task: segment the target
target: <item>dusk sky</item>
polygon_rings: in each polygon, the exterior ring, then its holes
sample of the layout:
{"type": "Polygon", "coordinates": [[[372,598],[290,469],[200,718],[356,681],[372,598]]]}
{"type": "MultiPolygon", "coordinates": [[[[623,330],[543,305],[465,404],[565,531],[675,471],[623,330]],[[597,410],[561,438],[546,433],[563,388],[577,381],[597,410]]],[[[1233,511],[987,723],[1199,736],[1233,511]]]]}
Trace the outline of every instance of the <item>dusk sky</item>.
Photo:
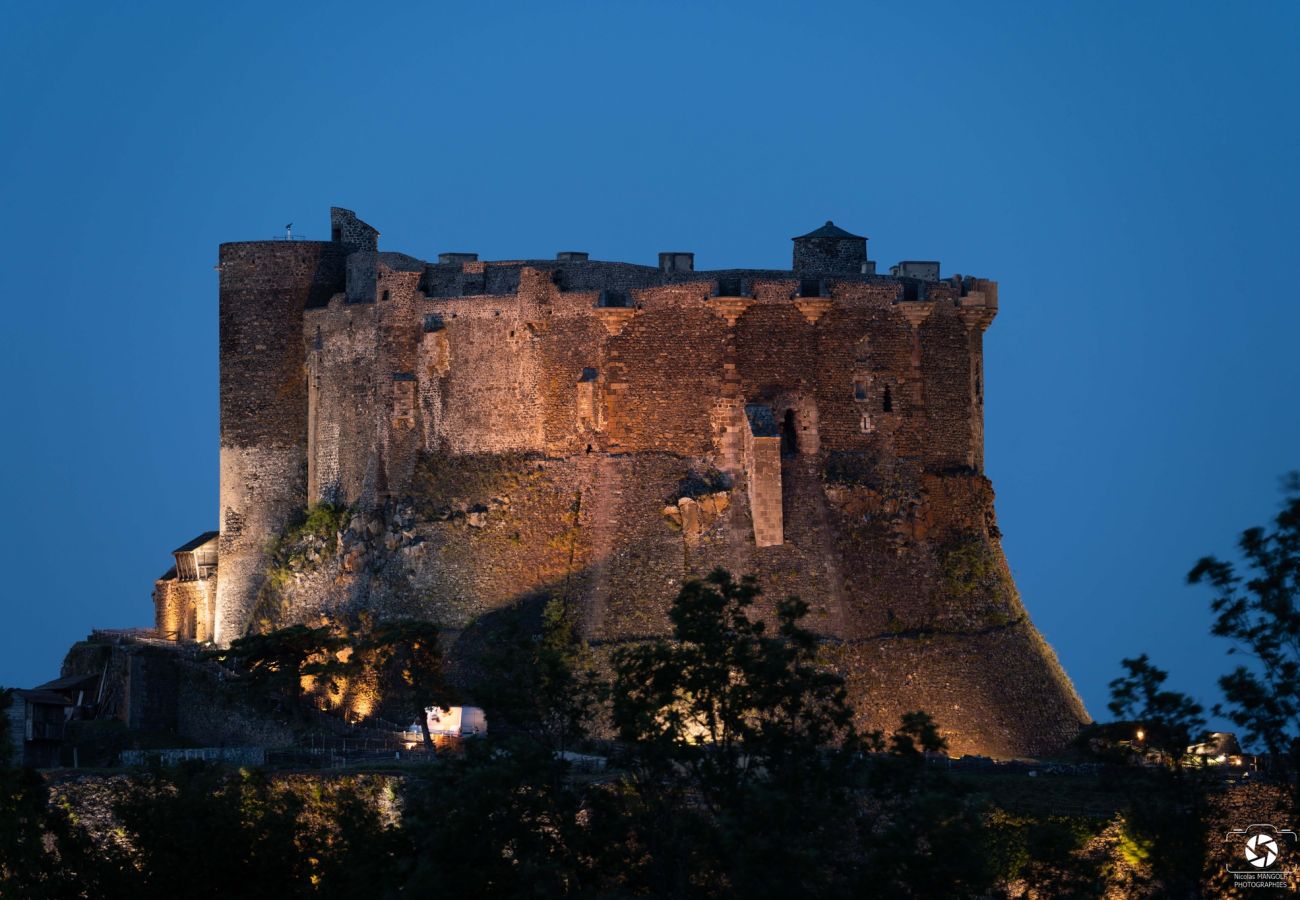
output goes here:
{"type": "Polygon", "coordinates": [[[1098,719],[1121,658],[1144,652],[1206,706],[1219,698],[1214,679],[1234,662],[1209,632],[1208,592],[1184,585],[1186,572],[1203,553],[1231,554],[1237,533],[1277,512],[1279,476],[1300,466],[1300,259],[1300,4],[1287,3],[604,3],[346,4],[8,3],[0,7],[0,286],[4,295],[2,565],[1,685],[27,686],[56,677],[66,647],[96,628],[152,625],[151,590],[175,547],[217,523],[217,244],[294,233],[327,240],[329,206],[348,206],[381,231],[380,247],[429,258],[441,251],[477,251],[484,259],[544,257],[572,248],[599,258],[653,264],[660,249],[695,251],[697,268],[790,266],[790,238],[830,220],[863,235],[882,272],[899,259],[941,259],[944,271],[997,279],[1002,310],[986,336],[987,461],[1008,556],[1027,608],[1098,719]]]}

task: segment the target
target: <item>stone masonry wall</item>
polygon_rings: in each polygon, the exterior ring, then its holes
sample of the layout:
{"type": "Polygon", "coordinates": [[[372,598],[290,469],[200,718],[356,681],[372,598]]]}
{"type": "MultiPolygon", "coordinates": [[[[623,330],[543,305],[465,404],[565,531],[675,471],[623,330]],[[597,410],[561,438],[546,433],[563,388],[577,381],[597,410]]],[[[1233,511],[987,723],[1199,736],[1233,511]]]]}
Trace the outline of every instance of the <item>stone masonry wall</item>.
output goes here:
{"type": "Polygon", "coordinates": [[[221,644],[245,633],[264,573],[268,537],[278,533],[306,501],[307,404],[303,336],[303,309],[327,302],[332,295],[344,289],[346,256],[341,245],[321,242],[267,241],[222,245],[220,252],[220,526],[219,554],[221,567],[214,637],[221,644]]]}
{"type": "Polygon", "coordinates": [[[154,596],[155,614],[155,629],[159,635],[170,640],[205,642],[213,640],[216,578],[183,582],[173,576],[160,579],[155,584],[154,596]]]}
{"type": "Polygon", "coordinates": [[[223,641],[248,629],[270,542],[306,504],[328,500],[354,510],[336,553],[288,583],[276,625],[366,608],[384,616],[423,615],[446,628],[453,659],[470,659],[504,612],[560,595],[583,611],[584,631],[600,652],[667,632],[667,609],[683,582],[719,566],[761,578],[766,616],[777,598],[796,592],[811,604],[811,626],[827,638],[827,657],[849,677],[864,726],[890,728],[907,709],[930,709],[958,751],[1016,755],[1059,747],[1088,716],[1024,611],[999,547],[991,488],[982,475],[982,334],[996,311],[996,285],[968,278],[916,286],[866,274],[826,275],[807,297],[798,272],[674,272],[617,263],[532,261],[493,263],[458,257],[436,265],[367,247],[273,243],[222,247],[222,527],[217,635],[223,641]],[[746,404],[769,409],[776,432],[755,437],[745,422],[746,404]]]}

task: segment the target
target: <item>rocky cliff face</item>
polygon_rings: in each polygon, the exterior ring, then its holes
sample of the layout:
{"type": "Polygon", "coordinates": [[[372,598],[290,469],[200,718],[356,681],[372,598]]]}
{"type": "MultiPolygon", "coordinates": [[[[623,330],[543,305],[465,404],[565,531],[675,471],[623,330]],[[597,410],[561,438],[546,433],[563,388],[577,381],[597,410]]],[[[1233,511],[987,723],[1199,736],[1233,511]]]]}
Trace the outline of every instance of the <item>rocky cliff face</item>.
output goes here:
{"type": "Polygon", "coordinates": [[[470,655],[503,612],[561,597],[582,611],[586,637],[599,652],[668,632],[667,609],[683,582],[719,567],[760,577],[769,616],[777,599],[795,593],[811,604],[811,626],[826,637],[826,660],[848,677],[861,726],[889,730],[907,710],[925,709],[939,721],[955,752],[1007,757],[1049,754],[1070,740],[1087,715],[1052,653],[1028,619],[1001,553],[988,480],[971,472],[917,476],[865,467],[865,460],[806,461],[788,466],[784,480],[786,541],[778,547],[757,548],[752,541],[748,495],[702,461],[665,454],[587,455],[574,459],[488,454],[423,459],[416,482],[424,488],[369,510],[350,512],[329,539],[315,538],[286,568],[271,572],[258,604],[259,627],[265,628],[367,610],[382,617],[426,617],[446,628],[452,658],[470,655]]]}

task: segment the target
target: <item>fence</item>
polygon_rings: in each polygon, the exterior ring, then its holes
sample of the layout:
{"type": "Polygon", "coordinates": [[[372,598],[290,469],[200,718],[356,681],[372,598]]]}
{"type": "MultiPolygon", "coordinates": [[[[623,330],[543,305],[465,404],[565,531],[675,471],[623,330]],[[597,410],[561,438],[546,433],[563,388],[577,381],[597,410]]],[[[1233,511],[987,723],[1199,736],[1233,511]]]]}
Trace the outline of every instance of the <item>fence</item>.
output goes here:
{"type": "Polygon", "coordinates": [[[266,750],[261,747],[211,747],[207,748],[183,748],[152,750],[122,750],[120,757],[123,766],[140,766],[148,764],[152,759],[157,759],[162,766],[174,766],[185,761],[200,760],[210,762],[221,762],[246,766],[261,766],[266,764],[266,750]]]}

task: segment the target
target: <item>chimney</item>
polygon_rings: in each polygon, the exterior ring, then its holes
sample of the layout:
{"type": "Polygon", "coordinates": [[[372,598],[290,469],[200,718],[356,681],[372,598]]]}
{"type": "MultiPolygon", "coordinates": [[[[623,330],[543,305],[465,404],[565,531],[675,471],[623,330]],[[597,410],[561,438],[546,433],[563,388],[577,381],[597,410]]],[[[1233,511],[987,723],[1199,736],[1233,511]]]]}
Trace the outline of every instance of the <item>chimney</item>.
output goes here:
{"type": "Polygon", "coordinates": [[[694,253],[688,252],[659,252],[659,268],[663,273],[694,272],[694,253]]]}

